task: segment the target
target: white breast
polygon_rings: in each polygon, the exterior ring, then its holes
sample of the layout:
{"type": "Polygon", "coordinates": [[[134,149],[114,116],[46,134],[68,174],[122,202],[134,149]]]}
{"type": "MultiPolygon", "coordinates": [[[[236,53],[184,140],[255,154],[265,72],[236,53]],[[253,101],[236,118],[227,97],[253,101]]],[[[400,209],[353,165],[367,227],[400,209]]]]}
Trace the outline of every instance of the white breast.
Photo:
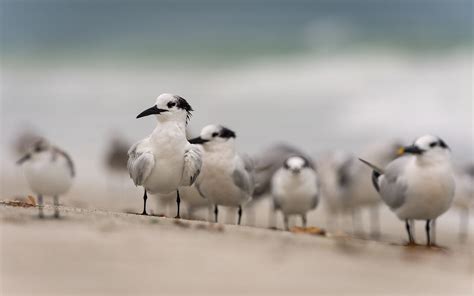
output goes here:
{"type": "Polygon", "coordinates": [[[235,155],[230,153],[226,154],[221,151],[219,152],[204,152],[204,160],[201,173],[198,179],[199,187],[204,196],[213,204],[236,207],[245,204],[251,198],[235,185],[232,174],[235,168],[235,164],[234,161],[235,155]]]}
{"type": "Polygon", "coordinates": [[[317,198],[319,191],[317,184],[317,177],[314,171],[305,168],[299,175],[294,175],[287,170],[281,169],[274,174],[272,181],[272,194],[276,203],[285,214],[303,214],[310,210],[316,206],[317,198]]]}
{"type": "Polygon", "coordinates": [[[447,166],[435,166],[426,168],[413,165],[410,169],[406,170],[406,180],[408,180],[408,184],[405,202],[400,208],[396,209],[396,213],[399,218],[403,220],[408,219],[422,220],[435,219],[447,211],[451,205],[454,197],[455,183],[452,170],[447,166]]]}
{"type": "Polygon", "coordinates": [[[181,182],[184,163],[184,154],[187,141],[184,133],[178,126],[169,126],[156,129],[150,137],[151,149],[154,156],[155,165],[150,175],[147,179],[144,185],[147,190],[151,193],[158,193],[165,194],[176,190],[181,182]]]}
{"type": "Polygon", "coordinates": [[[49,196],[61,195],[67,192],[71,187],[73,179],[71,172],[66,159],[62,155],[57,155],[53,158],[52,153],[48,151],[36,155],[24,164],[25,173],[28,183],[34,193],[49,196]]]}

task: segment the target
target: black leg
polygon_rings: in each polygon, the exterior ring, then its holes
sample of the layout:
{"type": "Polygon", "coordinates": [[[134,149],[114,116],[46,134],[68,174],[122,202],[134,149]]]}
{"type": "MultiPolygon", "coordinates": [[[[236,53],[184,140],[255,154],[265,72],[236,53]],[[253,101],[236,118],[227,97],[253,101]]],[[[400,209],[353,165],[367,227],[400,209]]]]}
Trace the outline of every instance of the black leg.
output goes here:
{"type": "Polygon", "coordinates": [[[177,196],[176,200],[177,206],[177,214],[175,218],[178,218],[179,220],[180,216],[180,197],[179,190],[177,190],[177,196]]]}
{"type": "Polygon", "coordinates": [[[215,204],[214,209],[215,223],[218,223],[218,206],[216,205],[215,204]]]}
{"type": "Polygon", "coordinates": [[[146,207],[147,197],[148,199],[147,194],[146,188],[144,191],[143,202],[144,200],[143,211],[141,214],[142,215],[148,215],[146,209],[146,207]]]}
{"type": "Polygon", "coordinates": [[[54,216],[55,218],[59,218],[60,217],[59,212],[59,200],[58,196],[54,196],[54,216]]]}
{"type": "Polygon", "coordinates": [[[301,216],[303,229],[304,228],[308,227],[307,226],[307,219],[306,214],[302,214],[301,216]]]}
{"type": "Polygon", "coordinates": [[[239,205],[238,212],[238,225],[242,224],[241,223],[242,211],[242,207],[243,206],[239,205]]]}
{"type": "Polygon", "coordinates": [[[426,228],[427,242],[427,246],[430,246],[431,244],[430,228],[430,224],[431,220],[426,220],[426,228]]]}
{"type": "Polygon", "coordinates": [[[284,215],[284,224],[285,230],[289,231],[287,230],[289,230],[289,225],[288,216],[286,215],[284,215]]]}
{"type": "Polygon", "coordinates": [[[43,202],[43,197],[42,195],[38,195],[38,204],[39,212],[38,217],[40,218],[44,218],[43,207],[44,207],[43,202]]]}
{"type": "Polygon", "coordinates": [[[415,243],[411,232],[411,229],[409,220],[406,220],[406,228],[408,235],[409,239],[409,243],[412,244],[414,244],[415,243]]]}

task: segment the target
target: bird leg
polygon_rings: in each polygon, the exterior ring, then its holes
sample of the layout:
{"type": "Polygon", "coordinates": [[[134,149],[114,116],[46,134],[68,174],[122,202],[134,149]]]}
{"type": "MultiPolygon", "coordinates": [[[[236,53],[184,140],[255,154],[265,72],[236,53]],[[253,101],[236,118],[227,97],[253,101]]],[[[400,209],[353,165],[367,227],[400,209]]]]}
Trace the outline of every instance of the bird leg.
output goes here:
{"type": "Polygon", "coordinates": [[[411,230],[411,228],[409,220],[408,219],[404,222],[406,222],[406,229],[408,234],[409,240],[409,244],[415,244],[415,242],[412,235],[411,230]]]}
{"type": "Polygon", "coordinates": [[[53,199],[54,197],[54,216],[55,218],[59,218],[60,217],[59,210],[59,200],[58,196],[54,196],[53,199]]]}
{"type": "Polygon", "coordinates": [[[427,246],[431,246],[431,242],[430,229],[430,224],[431,220],[426,220],[426,225],[425,230],[426,228],[427,242],[427,246]]]}
{"type": "Polygon", "coordinates": [[[462,243],[466,242],[468,234],[469,224],[469,207],[464,207],[466,208],[461,209],[460,223],[459,240],[462,243]]]}
{"type": "Polygon", "coordinates": [[[381,234],[380,228],[379,209],[377,206],[374,206],[371,210],[370,208],[371,227],[371,233],[372,238],[380,238],[381,234]]]}
{"type": "Polygon", "coordinates": [[[289,223],[288,219],[289,220],[287,215],[284,215],[284,224],[285,230],[289,231],[289,223]]]}
{"type": "Polygon", "coordinates": [[[239,205],[238,210],[238,223],[236,224],[240,225],[241,223],[242,211],[242,207],[243,206],[239,205]]]}
{"type": "Polygon", "coordinates": [[[43,207],[44,209],[43,201],[43,197],[42,195],[38,195],[38,206],[39,212],[38,217],[40,218],[44,218],[43,207]]]}
{"type": "Polygon", "coordinates": [[[306,214],[302,214],[301,216],[303,229],[304,228],[308,227],[307,226],[307,219],[306,214]]]}
{"type": "Polygon", "coordinates": [[[362,226],[361,225],[361,221],[360,210],[355,208],[352,208],[351,211],[352,222],[353,230],[353,235],[356,236],[362,236],[363,234],[362,226]]]}
{"type": "Polygon", "coordinates": [[[143,213],[142,211],[141,215],[148,215],[147,211],[146,210],[146,204],[147,200],[148,196],[147,198],[147,192],[145,188],[144,193],[143,199],[144,203],[143,208],[143,213]]]}
{"type": "Polygon", "coordinates": [[[177,215],[174,217],[178,219],[182,218],[180,216],[180,201],[181,203],[180,197],[179,190],[177,190],[177,196],[176,200],[177,206],[177,215]]]}
{"type": "Polygon", "coordinates": [[[268,226],[270,230],[271,229],[275,230],[277,229],[276,214],[276,208],[274,204],[273,207],[270,207],[269,218],[268,226]]]}
{"type": "Polygon", "coordinates": [[[214,211],[215,223],[218,223],[218,205],[215,205],[214,207],[214,211]]]}

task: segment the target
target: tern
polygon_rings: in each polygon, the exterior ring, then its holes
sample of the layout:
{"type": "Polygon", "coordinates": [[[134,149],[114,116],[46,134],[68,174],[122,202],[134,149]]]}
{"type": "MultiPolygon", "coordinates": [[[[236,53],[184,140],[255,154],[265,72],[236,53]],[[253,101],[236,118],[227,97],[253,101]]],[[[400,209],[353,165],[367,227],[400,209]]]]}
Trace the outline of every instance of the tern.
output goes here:
{"type": "Polygon", "coordinates": [[[200,149],[195,145],[190,144],[186,137],[186,126],[190,118],[193,109],[185,99],[179,96],[165,93],[158,96],[155,105],[139,114],[137,118],[153,115],[157,120],[157,124],[151,135],[133,145],[128,152],[128,168],[130,176],[136,186],[142,186],[144,190],[144,206],[142,214],[147,215],[146,207],[147,193],[158,194],[166,194],[176,191],[177,214],[175,218],[180,218],[180,196],[178,188],[182,186],[189,186],[193,184],[200,173],[202,162],[200,149]]]}
{"type": "Polygon", "coordinates": [[[235,132],[225,127],[218,125],[208,125],[202,129],[199,137],[189,140],[194,144],[201,144],[204,150],[202,171],[196,183],[196,187],[202,196],[208,199],[214,207],[215,222],[218,223],[218,206],[238,207],[238,220],[237,224],[241,224],[242,210],[242,206],[251,200],[255,186],[254,175],[254,165],[250,158],[237,154],[235,150],[235,140],[236,136],[235,132]]]}
{"type": "Polygon", "coordinates": [[[289,231],[288,222],[289,215],[297,215],[301,216],[303,228],[307,226],[307,212],[314,209],[318,206],[320,189],[317,173],[312,163],[306,158],[302,156],[291,156],[286,160],[284,164],[274,175],[272,179],[272,193],[274,204],[274,209],[279,210],[283,213],[285,229],[289,231]]]}
{"type": "Polygon", "coordinates": [[[412,234],[412,225],[411,220],[426,220],[427,246],[435,244],[435,220],[450,208],[454,197],[455,187],[455,181],[450,159],[450,149],[442,139],[431,135],[427,135],[419,138],[410,146],[402,148],[400,152],[402,156],[389,163],[383,170],[361,158],[362,161],[373,169],[372,178],[373,184],[383,200],[398,217],[405,222],[410,245],[416,243],[412,234]]]}
{"type": "Polygon", "coordinates": [[[59,196],[68,192],[73,182],[75,175],[75,168],[72,159],[64,150],[52,145],[45,139],[39,139],[33,146],[22,158],[17,161],[18,164],[23,166],[28,184],[33,192],[37,194],[39,213],[39,218],[44,218],[43,207],[43,196],[52,196],[54,199],[54,217],[59,219],[59,196]]]}

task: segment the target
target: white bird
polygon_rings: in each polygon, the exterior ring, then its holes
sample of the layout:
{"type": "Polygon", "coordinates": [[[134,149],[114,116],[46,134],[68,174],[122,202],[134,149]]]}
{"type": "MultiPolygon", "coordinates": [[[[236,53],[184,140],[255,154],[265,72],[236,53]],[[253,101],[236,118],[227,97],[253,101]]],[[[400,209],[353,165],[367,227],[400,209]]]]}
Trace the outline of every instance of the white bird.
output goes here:
{"type": "Polygon", "coordinates": [[[238,155],[235,150],[235,141],[236,135],[234,131],[219,125],[208,125],[202,129],[200,136],[189,141],[195,144],[201,144],[204,149],[202,170],[196,184],[199,191],[214,206],[215,222],[218,223],[218,206],[238,207],[238,224],[240,225],[242,214],[242,206],[251,200],[255,186],[254,179],[254,166],[250,158],[238,155]]]}
{"type": "Polygon", "coordinates": [[[284,164],[274,175],[272,179],[272,193],[274,204],[274,209],[279,210],[283,213],[285,229],[288,230],[288,217],[291,215],[297,215],[301,216],[303,228],[307,225],[307,212],[316,208],[319,201],[319,182],[316,170],[311,162],[303,156],[291,156],[286,160],[284,164]]]}
{"type": "Polygon", "coordinates": [[[465,242],[467,238],[469,226],[469,215],[470,209],[474,204],[474,164],[470,164],[469,166],[461,170],[461,168],[455,172],[456,185],[456,189],[455,196],[453,202],[453,207],[457,208],[460,212],[459,240],[462,242],[465,242]]]}
{"type": "Polygon", "coordinates": [[[40,219],[44,217],[43,208],[43,196],[52,196],[54,199],[54,204],[55,208],[54,217],[59,219],[59,196],[68,192],[72,184],[75,173],[74,165],[70,156],[65,152],[59,148],[52,145],[45,139],[41,139],[35,143],[28,153],[16,162],[20,165],[23,165],[27,181],[31,189],[38,196],[39,214],[40,219]]]}
{"type": "Polygon", "coordinates": [[[361,159],[365,163],[373,168],[372,181],[383,200],[400,219],[405,221],[410,244],[415,243],[412,232],[410,220],[426,220],[427,246],[434,244],[435,226],[436,219],[450,208],[453,200],[455,189],[454,173],[451,165],[449,148],[443,140],[435,136],[427,135],[419,138],[410,146],[403,148],[404,155],[394,160],[383,170],[361,159]],[[429,229],[433,226],[432,233],[429,229]]]}
{"type": "Polygon", "coordinates": [[[285,162],[290,156],[299,155],[304,155],[305,158],[310,159],[301,150],[293,146],[286,144],[274,144],[252,158],[255,160],[255,185],[254,200],[262,197],[267,194],[271,194],[271,183],[274,173],[283,166],[285,162]]]}
{"type": "Polygon", "coordinates": [[[129,151],[128,169],[135,186],[144,186],[144,208],[142,214],[147,215],[146,208],[147,192],[154,194],[166,194],[176,191],[177,213],[176,218],[180,218],[180,196],[178,187],[193,185],[200,172],[202,162],[200,149],[194,145],[190,144],[186,138],[186,126],[193,110],[186,100],[180,96],[169,94],[161,94],[157,99],[155,105],[139,114],[136,118],[153,115],[157,118],[157,125],[150,136],[133,145],[129,151]]]}

